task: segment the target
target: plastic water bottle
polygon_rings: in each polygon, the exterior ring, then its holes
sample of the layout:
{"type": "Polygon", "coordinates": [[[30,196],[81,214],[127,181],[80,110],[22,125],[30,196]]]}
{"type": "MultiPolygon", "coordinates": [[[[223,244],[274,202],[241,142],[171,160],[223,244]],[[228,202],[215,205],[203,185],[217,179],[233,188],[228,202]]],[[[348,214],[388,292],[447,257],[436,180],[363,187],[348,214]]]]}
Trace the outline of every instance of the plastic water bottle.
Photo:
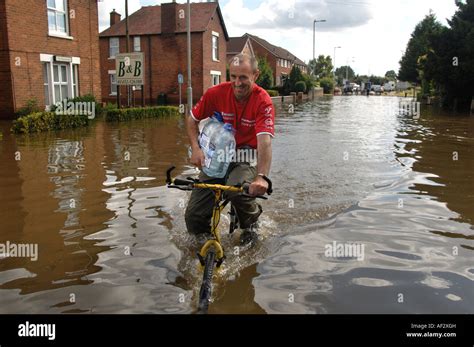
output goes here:
{"type": "Polygon", "coordinates": [[[199,136],[199,144],[205,156],[205,162],[202,168],[203,171],[207,176],[217,178],[223,178],[226,174],[230,163],[235,152],[236,143],[234,136],[234,130],[231,124],[224,124],[224,123],[221,113],[215,112],[213,116],[207,124],[203,128],[199,136]]]}

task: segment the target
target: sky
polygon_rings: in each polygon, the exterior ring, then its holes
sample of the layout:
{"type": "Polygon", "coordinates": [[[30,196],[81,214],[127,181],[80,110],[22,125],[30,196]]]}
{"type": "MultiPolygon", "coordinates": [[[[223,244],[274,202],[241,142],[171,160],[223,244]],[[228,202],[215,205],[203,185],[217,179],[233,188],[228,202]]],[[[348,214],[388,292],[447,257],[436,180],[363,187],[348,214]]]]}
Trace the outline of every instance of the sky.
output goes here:
{"type": "MultiPolygon", "coordinates": [[[[442,24],[447,25],[447,19],[451,18],[456,10],[455,0],[219,0],[228,34],[233,38],[248,33],[258,36],[278,46],[285,48],[303,61],[308,62],[313,56],[313,20],[327,20],[323,23],[316,23],[315,40],[316,57],[321,54],[335,56],[336,67],[348,64],[359,74],[385,75],[388,70],[398,71],[400,59],[416,25],[432,10],[442,24]]],[[[109,13],[114,9],[124,17],[124,0],[102,0],[99,4],[99,31],[105,30],[109,24],[109,13]]],[[[129,0],[129,14],[133,13],[142,6],[157,5],[172,0],[129,0]]],[[[183,3],[187,1],[179,0],[176,2],[183,3]]],[[[191,2],[203,2],[195,0],[191,2]]]]}

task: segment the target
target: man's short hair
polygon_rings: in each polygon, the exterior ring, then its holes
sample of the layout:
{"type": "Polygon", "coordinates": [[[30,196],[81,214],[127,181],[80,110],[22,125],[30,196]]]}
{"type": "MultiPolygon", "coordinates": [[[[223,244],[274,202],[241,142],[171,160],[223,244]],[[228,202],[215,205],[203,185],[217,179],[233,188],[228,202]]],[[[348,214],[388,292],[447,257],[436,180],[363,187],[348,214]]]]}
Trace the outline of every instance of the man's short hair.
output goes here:
{"type": "Polygon", "coordinates": [[[258,61],[256,57],[255,56],[244,53],[239,53],[230,59],[229,64],[229,66],[233,66],[231,65],[237,66],[244,63],[248,62],[251,68],[253,73],[256,73],[258,70],[258,61]]]}

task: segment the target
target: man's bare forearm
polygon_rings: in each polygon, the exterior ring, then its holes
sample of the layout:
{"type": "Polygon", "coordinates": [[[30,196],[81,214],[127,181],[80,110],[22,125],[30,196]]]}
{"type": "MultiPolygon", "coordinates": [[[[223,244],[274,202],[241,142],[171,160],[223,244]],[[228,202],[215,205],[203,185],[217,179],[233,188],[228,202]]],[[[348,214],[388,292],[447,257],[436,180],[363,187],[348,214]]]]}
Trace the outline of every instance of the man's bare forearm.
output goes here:
{"type": "Polygon", "coordinates": [[[272,149],[271,136],[266,134],[261,135],[257,136],[257,153],[258,153],[257,172],[259,174],[263,174],[267,176],[269,175],[271,165],[272,157],[272,149]]]}
{"type": "Polygon", "coordinates": [[[198,139],[199,129],[198,125],[199,123],[194,120],[191,116],[188,116],[186,120],[186,125],[187,133],[191,146],[193,150],[197,148],[199,148],[198,139]]]}

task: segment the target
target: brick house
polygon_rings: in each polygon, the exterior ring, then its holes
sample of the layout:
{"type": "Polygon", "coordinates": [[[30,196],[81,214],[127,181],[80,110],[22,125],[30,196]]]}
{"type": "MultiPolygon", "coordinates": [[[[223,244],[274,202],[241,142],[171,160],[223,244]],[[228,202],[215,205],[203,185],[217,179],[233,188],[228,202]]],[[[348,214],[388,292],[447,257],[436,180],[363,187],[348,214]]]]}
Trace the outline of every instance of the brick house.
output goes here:
{"type": "Polygon", "coordinates": [[[93,94],[100,101],[101,84],[100,79],[97,0],[1,0],[0,5],[0,80],[2,84],[2,93],[0,93],[0,118],[9,118],[30,99],[36,99],[40,107],[48,106],[64,99],[86,94],[93,94]]]}
{"type": "Polygon", "coordinates": [[[241,37],[234,37],[229,39],[227,46],[227,62],[229,62],[231,58],[238,54],[243,53],[253,56],[255,55],[252,44],[251,40],[246,36],[245,35],[241,37]]]}
{"type": "MultiPolygon", "coordinates": [[[[143,88],[145,104],[156,104],[158,96],[162,93],[166,94],[168,102],[172,104],[179,104],[179,94],[178,73],[183,74],[185,82],[182,86],[182,102],[185,103],[187,84],[187,46],[186,19],[187,5],[173,2],[154,6],[146,6],[129,16],[130,52],[144,52],[145,81],[143,88]]],[[[209,87],[225,81],[226,71],[226,51],[228,35],[218,2],[191,3],[191,26],[192,76],[193,98],[195,103],[209,87]]],[[[101,75],[102,87],[102,99],[111,102],[116,102],[117,95],[115,63],[114,54],[126,52],[126,29],[125,20],[113,10],[110,14],[110,27],[100,33],[101,75]]],[[[140,104],[142,90],[132,91],[135,104],[140,104]]],[[[126,86],[120,86],[121,104],[126,103],[126,86]]]]}
{"type": "Polygon", "coordinates": [[[275,86],[281,86],[286,78],[287,78],[293,66],[296,65],[305,73],[307,73],[307,65],[294,55],[285,49],[274,45],[265,40],[253,35],[247,33],[240,37],[231,37],[228,44],[228,51],[243,52],[250,50],[257,56],[262,57],[266,57],[267,60],[274,73],[275,86]]]}

